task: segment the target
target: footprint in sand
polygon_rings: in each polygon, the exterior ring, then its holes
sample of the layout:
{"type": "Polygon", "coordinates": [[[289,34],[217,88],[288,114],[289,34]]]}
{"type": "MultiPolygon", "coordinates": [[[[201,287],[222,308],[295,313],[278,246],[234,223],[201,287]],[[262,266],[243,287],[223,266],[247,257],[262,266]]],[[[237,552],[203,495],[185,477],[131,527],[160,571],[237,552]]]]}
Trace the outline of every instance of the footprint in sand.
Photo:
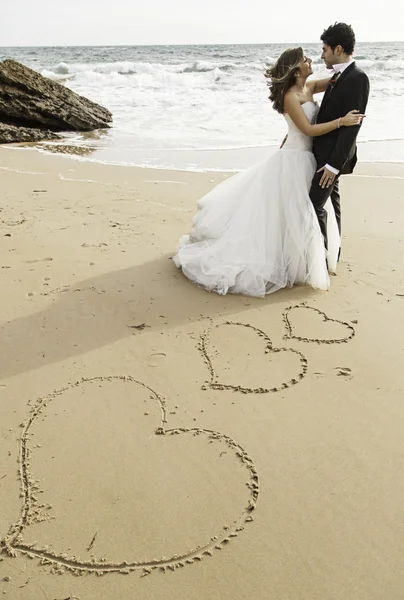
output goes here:
{"type": "Polygon", "coordinates": [[[16,220],[10,220],[0,219],[0,224],[5,226],[8,227],[15,227],[21,225],[22,225],[27,222],[27,219],[24,217],[21,218],[16,220]]]}
{"type": "Polygon", "coordinates": [[[104,294],[105,292],[104,290],[95,288],[94,286],[79,287],[66,285],[64,286],[52,289],[47,289],[39,294],[42,296],[52,296],[56,297],[59,294],[63,294],[69,292],[79,293],[83,292],[87,293],[88,292],[93,292],[99,294],[104,294]]]}
{"type": "Polygon", "coordinates": [[[307,373],[307,359],[301,352],[291,348],[279,348],[273,347],[271,340],[265,332],[249,324],[227,322],[212,327],[201,335],[198,347],[207,366],[210,377],[202,389],[209,387],[214,389],[239,391],[243,393],[261,393],[278,392],[299,383],[307,373]]]}
{"type": "Polygon", "coordinates": [[[129,376],[112,376],[81,380],[35,401],[23,427],[20,452],[20,469],[22,504],[20,517],[1,542],[1,549],[11,555],[18,553],[38,559],[54,572],[99,573],[140,571],[144,576],[154,571],[181,568],[221,549],[241,532],[252,519],[259,492],[258,475],[252,459],[236,441],[222,433],[213,430],[190,428],[166,429],[166,403],[153,389],[129,376]]]}

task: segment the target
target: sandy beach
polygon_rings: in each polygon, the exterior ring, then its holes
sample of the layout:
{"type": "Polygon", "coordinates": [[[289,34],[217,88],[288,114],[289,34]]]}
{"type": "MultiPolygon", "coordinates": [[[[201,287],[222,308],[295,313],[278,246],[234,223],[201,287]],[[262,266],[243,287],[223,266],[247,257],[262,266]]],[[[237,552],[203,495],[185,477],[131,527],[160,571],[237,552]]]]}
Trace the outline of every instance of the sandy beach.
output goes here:
{"type": "Polygon", "coordinates": [[[342,178],[343,255],[329,293],[302,287],[284,290],[262,300],[210,294],[190,283],[170,261],[180,235],[188,232],[197,199],[229,174],[168,171],[104,165],[26,150],[0,147],[0,265],[1,294],[0,433],[0,594],[15,600],[327,600],[403,600],[404,489],[403,383],[401,377],[404,355],[404,164],[359,164],[354,175],[342,178]]]}

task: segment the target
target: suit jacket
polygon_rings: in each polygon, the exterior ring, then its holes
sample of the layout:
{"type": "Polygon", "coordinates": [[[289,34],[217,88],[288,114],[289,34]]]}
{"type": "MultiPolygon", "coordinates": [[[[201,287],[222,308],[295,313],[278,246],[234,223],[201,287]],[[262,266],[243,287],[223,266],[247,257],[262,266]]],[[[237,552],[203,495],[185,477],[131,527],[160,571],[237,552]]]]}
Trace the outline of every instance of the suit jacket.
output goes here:
{"type": "MultiPolygon", "coordinates": [[[[343,71],[332,89],[329,85],[326,91],[317,117],[317,123],[324,123],[344,116],[350,111],[356,109],[365,114],[369,93],[369,80],[366,74],[353,63],[343,71]]],[[[342,127],[322,136],[315,137],[313,143],[313,151],[319,168],[328,163],[337,169],[343,174],[352,173],[357,161],[356,146],[356,138],[361,126],[354,126],[350,127],[342,127]]]]}

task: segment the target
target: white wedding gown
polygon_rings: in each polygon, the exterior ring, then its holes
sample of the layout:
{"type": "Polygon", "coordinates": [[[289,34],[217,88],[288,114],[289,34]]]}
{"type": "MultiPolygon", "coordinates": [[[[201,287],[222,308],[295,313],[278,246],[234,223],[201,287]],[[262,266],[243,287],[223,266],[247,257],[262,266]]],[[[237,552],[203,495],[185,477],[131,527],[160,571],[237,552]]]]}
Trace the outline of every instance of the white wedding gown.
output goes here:
{"type": "MultiPolygon", "coordinates": [[[[199,210],[193,219],[192,234],[181,237],[176,255],[172,258],[175,263],[191,281],[209,290],[222,294],[230,293],[261,297],[285,287],[300,284],[310,285],[316,289],[327,290],[330,284],[323,238],[313,206],[308,195],[316,164],[312,150],[312,139],[301,132],[289,117],[285,115],[288,126],[288,137],[284,146],[273,155],[254,166],[222,182],[198,202],[199,210]]],[[[332,204],[329,200],[326,206],[328,214],[328,246],[327,258],[329,271],[335,272],[340,241],[338,229],[332,204]]],[[[309,120],[314,123],[319,107],[310,101],[301,105],[309,120]]]]}

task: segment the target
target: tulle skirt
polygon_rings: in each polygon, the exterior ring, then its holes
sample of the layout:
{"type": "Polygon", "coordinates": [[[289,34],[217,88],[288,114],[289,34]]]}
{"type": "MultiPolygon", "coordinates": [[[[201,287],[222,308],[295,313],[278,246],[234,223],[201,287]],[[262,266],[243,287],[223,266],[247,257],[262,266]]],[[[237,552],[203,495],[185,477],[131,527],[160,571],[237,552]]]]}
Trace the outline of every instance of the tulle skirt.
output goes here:
{"type": "Polygon", "coordinates": [[[194,218],[191,233],[182,237],[173,260],[187,278],[208,290],[223,294],[230,293],[261,297],[285,287],[297,284],[309,285],[316,289],[327,290],[330,284],[328,269],[335,272],[340,239],[334,212],[330,200],[326,206],[328,217],[328,251],[326,256],[323,238],[314,209],[309,197],[309,190],[316,166],[313,154],[308,151],[282,149],[256,165],[227,179],[198,201],[198,211],[194,218]]]}

